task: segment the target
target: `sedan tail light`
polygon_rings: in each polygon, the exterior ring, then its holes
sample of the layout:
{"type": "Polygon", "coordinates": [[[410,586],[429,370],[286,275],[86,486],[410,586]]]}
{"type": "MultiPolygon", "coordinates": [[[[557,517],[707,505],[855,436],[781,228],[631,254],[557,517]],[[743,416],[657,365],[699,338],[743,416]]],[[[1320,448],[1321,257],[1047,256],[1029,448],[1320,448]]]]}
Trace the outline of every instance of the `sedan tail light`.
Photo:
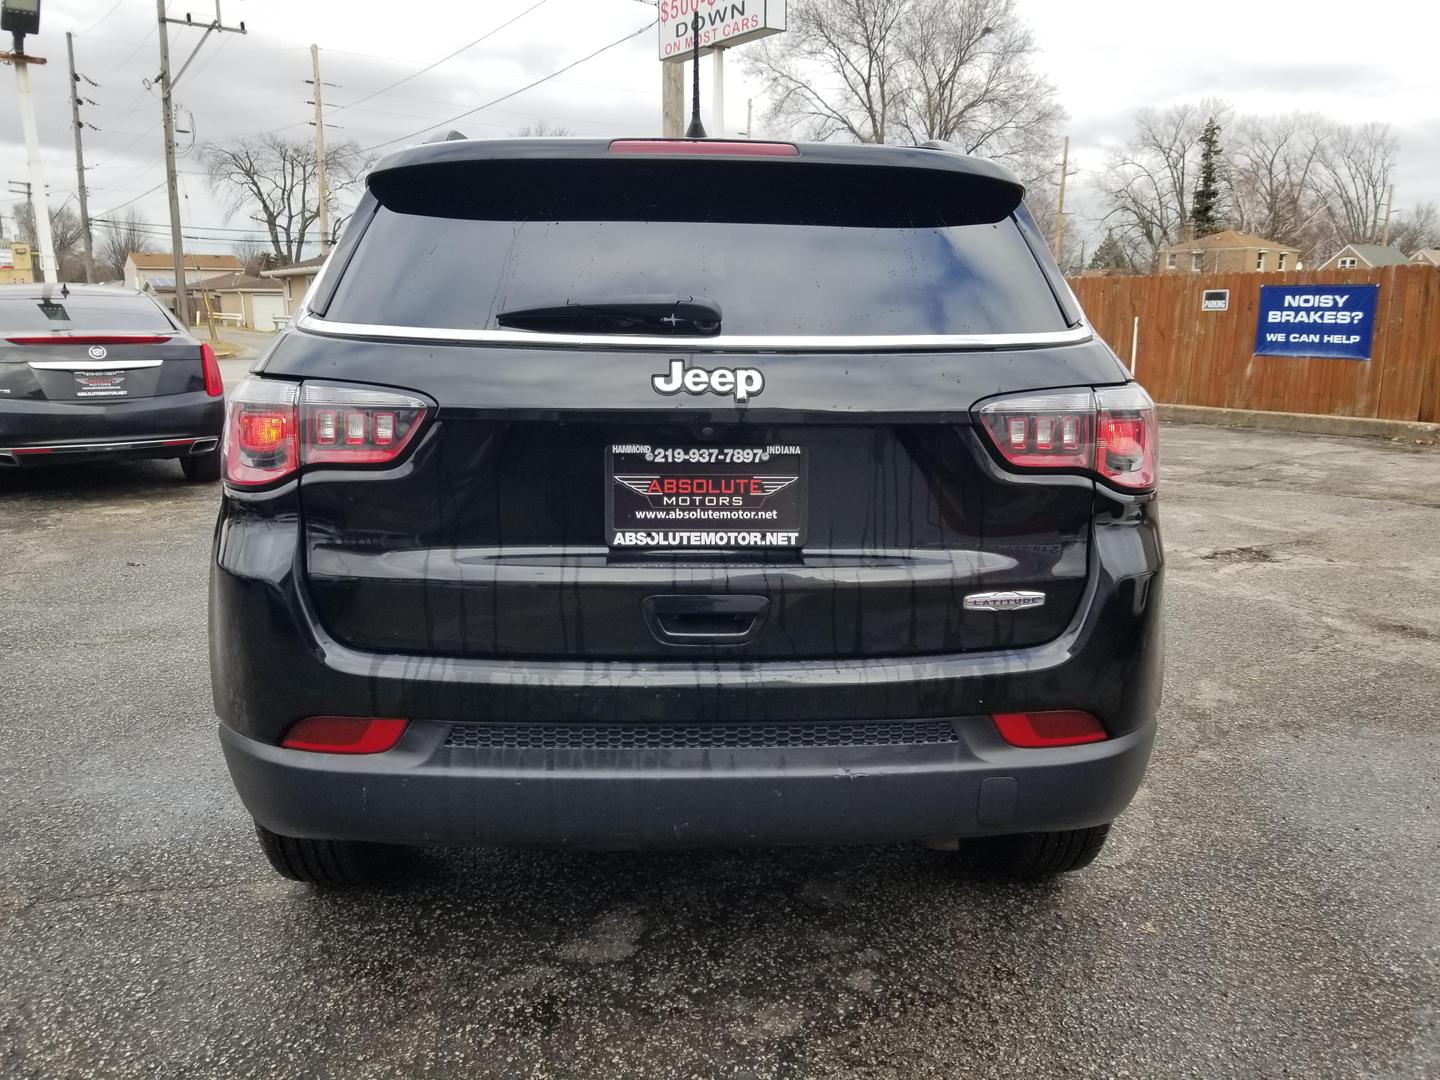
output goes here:
{"type": "Polygon", "coordinates": [[[309,464],[335,467],[378,465],[395,460],[415,438],[431,405],[426,400],[401,392],[323,383],[302,384],[250,377],[242,381],[229,396],[224,441],[224,477],[233,486],[253,487],[277,482],[309,464]]]}
{"type": "Polygon", "coordinates": [[[1023,394],[992,400],[978,410],[981,425],[1004,460],[1014,467],[1030,470],[1083,470],[1124,491],[1153,489],[1157,481],[1158,445],[1154,403],[1137,383],[1091,391],[1087,390],[1060,390],[1023,394]]]}
{"type": "Polygon", "coordinates": [[[223,381],[214,349],[207,343],[202,343],[201,350],[202,368],[206,393],[213,398],[223,396],[223,381]]]}

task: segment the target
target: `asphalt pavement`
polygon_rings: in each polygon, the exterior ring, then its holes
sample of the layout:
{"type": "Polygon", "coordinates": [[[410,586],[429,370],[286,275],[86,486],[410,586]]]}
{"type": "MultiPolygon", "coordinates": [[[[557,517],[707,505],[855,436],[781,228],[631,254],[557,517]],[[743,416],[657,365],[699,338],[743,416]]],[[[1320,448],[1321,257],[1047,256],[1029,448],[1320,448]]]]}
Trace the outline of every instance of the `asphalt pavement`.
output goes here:
{"type": "Polygon", "coordinates": [[[218,491],[184,483],[174,462],[0,476],[0,1077],[457,1077],[598,1078],[1339,1077],[1436,1078],[1440,1063],[1440,450],[1348,439],[1168,426],[1163,443],[1169,657],[1162,731],[1147,782],[1094,867],[1058,882],[1026,887],[964,875],[946,853],[910,848],[618,854],[518,850],[428,853],[404,884],[331,896],[277,878],[265,863],[227,778],[216,741],[206,666],[206,564],[218,491]]]}

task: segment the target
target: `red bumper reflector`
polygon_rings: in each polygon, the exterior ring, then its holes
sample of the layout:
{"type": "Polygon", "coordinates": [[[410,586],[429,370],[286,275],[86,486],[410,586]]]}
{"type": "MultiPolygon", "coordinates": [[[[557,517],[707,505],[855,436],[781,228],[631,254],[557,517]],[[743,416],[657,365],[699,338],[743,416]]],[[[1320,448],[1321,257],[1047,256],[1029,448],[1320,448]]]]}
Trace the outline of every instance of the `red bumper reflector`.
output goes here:
{"type": "Polygon", "coordinates": [[[1108,737],[1105,730],[1095,717],[1085,712],[1072,710],[994,714],[993,720],[1002,738],[1013,746],[1028,748],[1060,747],[1102,741],[1108,737]]]}
{"type": "Polygon", "coordinates": [[[720,156],[789,157],[799,156],[799,149],[794,144],[774,142],[670,139],[632,139],[611,141],[607,152],[615,154],[662,155],[716,155],[720,156]]]}
{"type": "Polygon", "coordinates": [[[331,716],[312,716],[299,721],[290,728],[281,745],[286,748],[318,752],[344,754],[369,754],[387,751],[397,743],[408,726],[407,719],[331,716]]]}

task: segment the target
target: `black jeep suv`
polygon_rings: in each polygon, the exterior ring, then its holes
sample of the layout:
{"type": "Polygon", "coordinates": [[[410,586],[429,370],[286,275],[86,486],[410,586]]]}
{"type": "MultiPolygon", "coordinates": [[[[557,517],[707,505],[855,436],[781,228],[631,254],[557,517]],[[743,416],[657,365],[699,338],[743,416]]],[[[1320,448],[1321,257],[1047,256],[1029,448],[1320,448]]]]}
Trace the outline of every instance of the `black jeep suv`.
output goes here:
{"type": "Polygon", "coordinates": [[[1150,750],[1161,680],[1161,549],[1156,510],[1156,432],[1152,402],[1086,324],[1006,169],[940,149],[680,140],[453,140],[407,149],[386,157],[294,326],[230,396],[210,597],[212,686],[228,768],[277,871],[332,886],[370,877],[400,845],[564,844],[614,846],[922,840],[972,851],[1000,869],[1030,876],[1087,864],[1139,784],[1150,750]]]}

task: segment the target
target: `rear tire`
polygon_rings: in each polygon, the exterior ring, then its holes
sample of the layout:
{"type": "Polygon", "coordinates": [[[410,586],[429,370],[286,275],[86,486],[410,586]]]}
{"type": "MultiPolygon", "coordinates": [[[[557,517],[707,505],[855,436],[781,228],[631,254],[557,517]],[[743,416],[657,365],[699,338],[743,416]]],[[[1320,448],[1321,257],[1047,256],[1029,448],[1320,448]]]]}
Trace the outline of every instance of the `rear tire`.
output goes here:
{"type": "Polygon", "coordinates": [[[220,480],[221,470],[221,455],[217,449],[203,454],[181,457],[179,461],[185,480],[193,482],[214,482],[220,480]]]}
{"type": "Polygon", "coordinates": [[[342,889],[384,881],[396,872],[402,850],[389,845],[349,841],[337,841],[287,837],[271,832],[256,822],[256,831],[261,847],[274,870],[284,877],[326,889],[342,889]]]}
{"type": "Polygon", "coordinates": [[[1103,846],[1110,829],[1110,822],[1093,827],[1066,831],[1023,834],[982,839],[972,843],[970,851],[973,861],[981,867],[995,873],[1020,879],[1039,879],[1079,870],[1094,861],[1103,846]]]}

